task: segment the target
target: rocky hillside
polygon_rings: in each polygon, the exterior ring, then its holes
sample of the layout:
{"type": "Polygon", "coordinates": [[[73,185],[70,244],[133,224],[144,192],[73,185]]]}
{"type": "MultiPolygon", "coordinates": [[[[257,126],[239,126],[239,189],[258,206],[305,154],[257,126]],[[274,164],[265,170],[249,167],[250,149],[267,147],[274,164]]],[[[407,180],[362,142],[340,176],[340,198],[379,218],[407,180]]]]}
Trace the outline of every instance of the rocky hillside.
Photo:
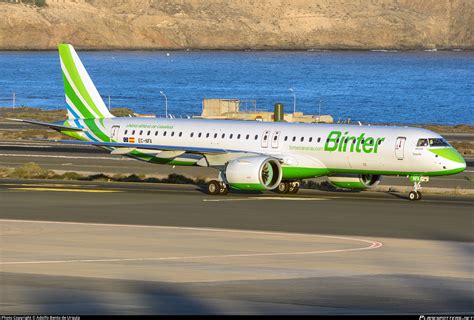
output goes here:
{"type": "Polygon", "coordinates": [[[0,1],[0,49],[53,49],[61,42],[69,42],[82,49],[280,49],[409,49],[454,48],[474,49],[474,0],[231,0],[58,0],[46,0],[46,5],[38,7],[19,3],[8,3],[0,1]]]}

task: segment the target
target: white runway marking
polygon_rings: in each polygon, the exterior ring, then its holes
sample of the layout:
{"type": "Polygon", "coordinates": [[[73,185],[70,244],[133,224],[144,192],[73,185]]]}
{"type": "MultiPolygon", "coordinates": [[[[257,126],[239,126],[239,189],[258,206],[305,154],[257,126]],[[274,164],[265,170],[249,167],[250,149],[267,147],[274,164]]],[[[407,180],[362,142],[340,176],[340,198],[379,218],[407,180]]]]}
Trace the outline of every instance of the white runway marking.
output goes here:
{"type": "Polygon", "coordinates": [[[303,255],[310,255],[330,253],[338,253],[358,251],[377,249],[383,246],[381,242],[365,239],[338,236],[320,235],[297,233],[252,231],[229,229],[186,227],[136,225],[107,224],[95,223],[71,222],[47,221],[19,220],[11,219],[0,219],[0,222],[27,223],[34,224],[55,224],[70,225],[93,226],[127,228],[142,228],[172,230],[186,230],[211,232],[232,233],[252,234],[259,235],[271,235],[301,237],[309,237],[351,241],[364,243],[365,246],[342,249],[312,251],[296,252],[267,252],[247,254],[210,255],[194,256],[153,257],[133,258],[85,259],[53,260],[25,261],[0,261],[0,265],[46,264],[65,263],[111,262],[144,261],[182,260],[221,258],[234,258],[251,257],[274,256],[303,255]]]}

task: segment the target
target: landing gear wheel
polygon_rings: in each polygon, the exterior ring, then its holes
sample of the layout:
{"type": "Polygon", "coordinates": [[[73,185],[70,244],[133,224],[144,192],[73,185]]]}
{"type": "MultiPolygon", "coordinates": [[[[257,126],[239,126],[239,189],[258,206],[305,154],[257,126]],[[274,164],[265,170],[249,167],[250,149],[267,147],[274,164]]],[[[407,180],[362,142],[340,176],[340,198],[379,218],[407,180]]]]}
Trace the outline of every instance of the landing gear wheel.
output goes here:
{"type": "Polygon", "coordinates": [[[280,182],[280,183],[276,189],[277,192],[280,193],[285,194],[283,193],[288,193],[288,192],[290,188],[290,184],[287,182],[280,182]]]}
{"type": "Polygon", "coordinates": [[[222,184],[221,185],[219,191],[219,195],[224,195],[228,194],[229,190],[230,189],[226,186],[228,185],[222,184]]]}
{"type": "Polygon", "coordinates": [[[220,193],[221,186],[220,182],[219,182],[215,180],[211,180],[207,185],[207,190],[208,194],[212,195],[216,195],[220,193]]]}
{"type": "Polygon", "coordinates": [[[409,194],[409,199],[413,201],[414,200],[420,200],[422,197],[421,192],[417,191],[411,191],[409,194]]]}
{"type": "Polygon", "coordinates": [[[288,193],[295,194],[299,191],[299,182],[293,182],[291,183],[290,184],[290,185],[288,193]]]}

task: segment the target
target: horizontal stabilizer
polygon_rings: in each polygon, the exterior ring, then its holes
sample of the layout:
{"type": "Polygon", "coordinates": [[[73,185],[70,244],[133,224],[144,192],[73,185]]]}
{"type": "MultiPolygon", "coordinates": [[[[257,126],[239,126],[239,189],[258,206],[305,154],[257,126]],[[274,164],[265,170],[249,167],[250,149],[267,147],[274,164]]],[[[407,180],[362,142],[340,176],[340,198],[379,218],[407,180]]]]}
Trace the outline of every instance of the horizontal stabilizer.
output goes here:
{"type": "Polygon", "coordinates": [[[18,122],[28,123],[31,124],[48,127],[57,131],[84,131],[83,129],[74,127],[68,127],[63,125],[52,123],[43,122],[30,120],[16,119],[8,118],[8,120],[18,122]]]}

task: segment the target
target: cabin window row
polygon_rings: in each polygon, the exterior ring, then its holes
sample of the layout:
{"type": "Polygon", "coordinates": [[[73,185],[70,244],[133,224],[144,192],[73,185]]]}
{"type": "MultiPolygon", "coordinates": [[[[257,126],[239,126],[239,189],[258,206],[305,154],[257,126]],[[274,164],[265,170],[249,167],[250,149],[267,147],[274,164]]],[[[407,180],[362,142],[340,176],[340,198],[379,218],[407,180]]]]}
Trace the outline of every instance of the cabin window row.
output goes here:
{"type": "MultiPolygon", "coordinates": [[[[138,133],[138,135],[143,136],[145,132],[145,136],[149,136],[153,135],[151,130],[147,131],[141,130],[140,131],[136,130],[131,130],[130,133],[128,129],[124,131],[124,135],[131,134],[129,135],[134,135],[138,133]]],[[[206,138],[210,138],[212,134],[208,133],[203,134],[205,133],[200,132],[195,135],[195,133],[191,132],[189,136],[191,137],[191,138],[195,136],[199,138],[205,137],[206,138]]],[[[243,135],[239,134],[233,135],[235,134],[229,134],[228,136],[229,140],[234,138],[239,139],[243,138],[243,135]]],[[[247,141],[251,138],[250,134],[248,134],[244,136],[247,141]]],[[[162,136],[167,136],[168,132],[169,131],[162,131],[162,136]]],[[[214,138],[218,138],[219,134],[217,132],[212,135],[214,138]]],[[[171,131],[169,136],[175,136],[175,131],[171,131]]],[[[159,135],[159,131],[154,131],[154,136],[158,136],[159,135]]],[[[258,140],[259,136],[260,135],[255,135],[253,140],[258,140]]],[[[179,132],[177,136],[182,137],[183,133],[184,132],[179,132]]],[[[224,132],[221,136],[222,139],[226,137],[227,136],[224,132]]]]}
{"type": "MultiPolygon", "coordinates": [[[[305,142],[305,136],[300,137],[294,136],[293,137],[285,136],[283,141],[287,142],[291,138],[292,143],[298,140],[301,142],[305,142]]],[[[196,134],[199,139],[205,136],[205,138],[210,138],[212,134],[208,133],[204,133],[200,132],[196,134]]],[[[130,134],[134,136],[137,132],[141,136],[144,134],[145,130],[131,130],[130,134]]],[[[243,135],[239,134],[229,134],[228,137],[230,139],[236,138],[237,139],[241,139],[243,135]]],[[[145,135],[149,136],[152,135],[152,130],[148,130],[145,135]]],[[[246,140],[250,140],[250,133],[244,136],[246,140]]],[[[313,138],[314,137],[310,137],[306,140],[310,143],[313,142],[313,138]]],[[[189,137],[194,138],[195,134],[194,132],[191,132],[189,137]]],[[[173,137],[175,136],[175,131],[171,131],[170,136],[173,137]]],[[[212,138],[218,138],[218,133],[214,133],[212,138]]],[[[177,136],[182,138],[183,132],[179,132],[177,136]]],[[[227,136],[224,132],[221,136],[222,140],[227,136]]],[[[321,142],[321,137],[316,138],[318,139],[314,139],[319,143],[321,142]]],[[[130,132],[127,128],[124,133],[125,136],[130,132]]],[[[158,136],[159,131],[154,131],[154,136],[158,136]]],[[[168,131],[163,131],[163,136],[167,136],[168,131]]],[[[254,135],[254,140],[258,140],[259,135],[254,135]]],[[[278,137],[277,135],[274,135],[273,140],[277,141],[278,137]]],[[[268,135],[264,135],[264,141],[268,140],[268,135]]],[[[352,139],[346,138],[344,143],[347,143],[352,139]]],[[[336,139],[336,143],[340,143],[340,138],[336,139]]],[[[364,144],[364,140],[361,140],[361,143],[364,144]]],[[[329,139],[326,139],[326,142],[329,142],[329,139]]],[[[381,141],[378,141],[379,145],[381,144],[381,141]]]]}

